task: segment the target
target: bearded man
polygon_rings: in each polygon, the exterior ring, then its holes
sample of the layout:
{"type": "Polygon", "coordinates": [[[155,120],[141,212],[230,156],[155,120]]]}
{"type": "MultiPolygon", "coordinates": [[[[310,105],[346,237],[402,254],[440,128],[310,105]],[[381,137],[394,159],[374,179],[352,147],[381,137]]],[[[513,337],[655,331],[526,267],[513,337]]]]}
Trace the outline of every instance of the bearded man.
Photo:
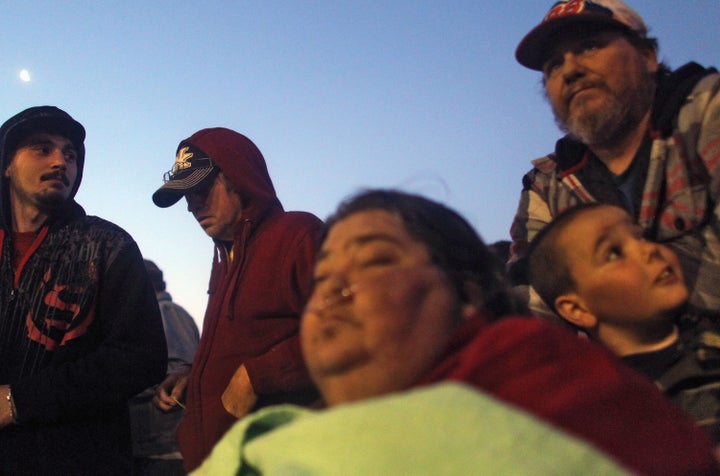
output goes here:
{"type": "MultiPolygon", "coordinates": [[[[534,168],[523,179],[523,190],[511,229],[512,245],[508,270],[517,285],[527,285],[523,251],[536,234],[560,212],[579,203],[600,202],[621,206],[633,216],[646,238],[669,244],[680,257],[693,305],[708,309],[720,308],[720,210],[717,206],[720,186],[720,76],[715,69],[689,63],[674,71],[658,61],[658,42],[647,36],[647,27],[638,13],[619,0],[566,0],[556,2],[541,23],[525,36],[516,50],[516,58],[523,66],[542,72],[545,92],[559,126],[567,135],[557,142],[554,153],[533,161],[534,168]]],[[[530,308],[541,314],[548,310],[532,291],[529,295],[530,308]]]]}

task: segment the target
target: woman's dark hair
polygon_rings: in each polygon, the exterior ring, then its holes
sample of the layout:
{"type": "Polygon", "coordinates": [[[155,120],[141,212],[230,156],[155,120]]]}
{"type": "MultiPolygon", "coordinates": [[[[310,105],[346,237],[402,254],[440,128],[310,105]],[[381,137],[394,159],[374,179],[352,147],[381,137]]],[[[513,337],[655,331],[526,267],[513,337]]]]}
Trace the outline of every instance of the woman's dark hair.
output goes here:
{"type": "Polygon", "coordinates": [[[336,223],[356,213],[368,210],[379,209],[396,214],[402,221],[409,234],[427,246],[433,262],[445,272],[452,282],[460,298],[465,302],[470,302],[471,297],[467,290],[478,288],[482,295],[482,303],[472,303],[498,317],[521,311],[521,306],[513,297],[502,268],[494,252],[487,246],[469,223],[457,213],[444,205],[421,196],[395,190],[379,189],[364,190],[342,202],[338,207],[335,213],[328,218],[321,239],[321,244],[325,239],[328,232],[336,223]]]}

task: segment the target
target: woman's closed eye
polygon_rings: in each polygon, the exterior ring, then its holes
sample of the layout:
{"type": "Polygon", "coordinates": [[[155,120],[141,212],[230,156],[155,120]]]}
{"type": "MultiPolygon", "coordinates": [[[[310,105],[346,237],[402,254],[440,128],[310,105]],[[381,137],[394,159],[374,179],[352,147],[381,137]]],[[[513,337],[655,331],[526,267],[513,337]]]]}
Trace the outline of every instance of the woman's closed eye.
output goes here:
{"type": "Polygon", "coordinates": [[[326,274],[320,274],[313,276],[313,283],[315,287],[316,287],[326,281],[328,277],[326,274]]]}
{"type": "Polygon", "coordinates": [[[387,266],[395,264],[399,261],[396,255],[388,253],[381,253],[379,254],[374,254],[369,256],[363,257],[359,259],[357,264],[359,269],[365,269],[369,268],[387,266]]]}

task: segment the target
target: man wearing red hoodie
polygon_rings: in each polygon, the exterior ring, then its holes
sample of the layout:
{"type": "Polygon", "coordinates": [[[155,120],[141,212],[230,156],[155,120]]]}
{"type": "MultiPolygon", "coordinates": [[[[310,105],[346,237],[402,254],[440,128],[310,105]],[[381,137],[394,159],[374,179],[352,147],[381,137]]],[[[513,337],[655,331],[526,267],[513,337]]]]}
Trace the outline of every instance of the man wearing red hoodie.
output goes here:
{"type": "Polygon", "coordinates": [[[262,154],[252,141],[237,132],[223,128],[202,129],[178,145],[174,167],[164,177],[165,184],[153,194],[153,202],[160,207],[169,207],[185,196],[189,210],[216,245],[208,291],[209,297],[200,343],[189,374],[172,374],[159,386],[155,400],[160,409],[168,410],[185,398],[186,404],[185,415],[176,433],[187,471],[195,469],[227,429],[239,418],[258,408],[277,403],[311,404],[316,395],[300,352],[298,337],[299,318],[310,289],[316,241],[322,222],[307,212],[285,212],[276,194],[262,154]]]}

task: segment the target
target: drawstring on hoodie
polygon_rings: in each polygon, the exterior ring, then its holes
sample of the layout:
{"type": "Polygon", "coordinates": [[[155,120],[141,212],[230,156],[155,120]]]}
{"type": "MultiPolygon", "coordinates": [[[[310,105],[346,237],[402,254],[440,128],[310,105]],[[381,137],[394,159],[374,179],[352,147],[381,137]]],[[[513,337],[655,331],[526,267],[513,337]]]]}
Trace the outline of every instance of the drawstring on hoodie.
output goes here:
{"type": "Polygon", "coordinates": [[[228,320],[234,320],[235,300],[237,296],[238,287],[237,284],[240,280],[242,274],[245,261],[247,243],[252,231],[253,222],[249,219],[243,219],[241,223],[242,229],[238,240],[234,240],[228,255],[232,255],[229,261],[229,265],[228,269],[229,275],[229,280],[224,292],[229,293],[228,311],[227,316],[228,320]]]}

